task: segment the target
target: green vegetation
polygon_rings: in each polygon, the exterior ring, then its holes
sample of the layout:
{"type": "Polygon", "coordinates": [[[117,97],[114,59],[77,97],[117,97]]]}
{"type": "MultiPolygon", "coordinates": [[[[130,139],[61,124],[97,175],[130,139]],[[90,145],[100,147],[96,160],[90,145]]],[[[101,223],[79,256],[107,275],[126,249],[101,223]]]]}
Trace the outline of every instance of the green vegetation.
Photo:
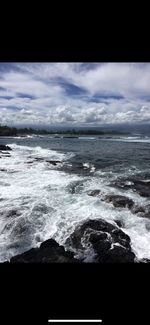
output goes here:
{"type": "Polygon", "coordinates": [[[29,135],[33,134],[40,135],[59,134],[78,135],[101,135],[99,136],[106,135],[122,135],[129,134],[129,132],[125,132],[116,130],[111,130],[107,131],[107,130],[104,131],[92,129],[85,129],[77,130],[73,129],[65,130],[48,130],[44,130],[28,128],[17,128],[13,127],[3,126],[0,125],[0,136],[10,136],[29,135]]]}
{"type": "Polygon", "coordinates": [[[0,136],[16,136],[17,134],[17,129],[15,128],[11,128],[7,126],[1,126],[0,124],[0,136]]]}

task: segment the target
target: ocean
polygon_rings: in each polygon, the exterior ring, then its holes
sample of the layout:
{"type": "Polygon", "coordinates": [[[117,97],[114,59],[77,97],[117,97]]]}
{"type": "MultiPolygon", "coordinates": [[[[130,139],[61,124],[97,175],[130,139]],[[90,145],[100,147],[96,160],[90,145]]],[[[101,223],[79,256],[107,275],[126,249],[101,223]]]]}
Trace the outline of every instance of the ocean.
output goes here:
{"type": "MultiPolygon", "coordinates": [[[[73,231],[77,225],[84,220],[101,218],[113,224],[120,220],[122,225],[121,229],[130,236],[132,249],[138,259],[146,258],[150,260],[150,213],[144,216],[139,211],[135,212],[127,207],[116,207],[110,202],[106,202],[103,198],[109,194],[123,195],[133,200],[136,207],[150,208],[150,197],[148,187],[150,180],[150,137],[138,134],[133,136],[108,137],[90,136],[81,136],[77,138],[56,138],[52,136],[40,136],[12,137],[0,138],[0,143],[11,147],[10,155],[5,153],[0,153],[0,262],[8,260],[13,256],[40,245],[45,239],[52,238],[64,246],[67,238],[73,231]],[[99,190],[102,195],[94,196],[88,194],[95,190],[99,190]],[[145,184],[147,192],[142,193],[145,184]],[[143,183],[142,187],[136,187],[143,183]]],[[[89,263],[93,258],[89,257],[89,263]]]]}

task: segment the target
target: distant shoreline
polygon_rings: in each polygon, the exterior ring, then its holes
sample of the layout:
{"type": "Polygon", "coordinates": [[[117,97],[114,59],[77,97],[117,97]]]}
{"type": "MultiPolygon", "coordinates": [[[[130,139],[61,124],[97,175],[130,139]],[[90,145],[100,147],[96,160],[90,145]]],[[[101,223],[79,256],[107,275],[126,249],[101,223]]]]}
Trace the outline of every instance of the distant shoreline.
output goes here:
{"type": "Polygon", "coordinates": [[[57,138],[58,136],[58,139],[61,135],[68,138],[68,137],[73,138],[77,138],[80,136],[95,136],[97,135],[102,136],[106,136],[125,135],[123,136],[129,135],[132,133],[130,132],[126,132],[114,130],[105,131],[93,130],[90,129],[86,130],[74,130],[76,129],[70,130],[66,130],[60,131],[62,130],[57,131],[39,130],[38,128],[38,130],[30,128],[21,128],[23,129],[14,128],[6,126],[0,126],[0,137],[10,136],[10,137],[14,136],[19,137],[24,137],[28,135],[53,135],[57,138]]]}

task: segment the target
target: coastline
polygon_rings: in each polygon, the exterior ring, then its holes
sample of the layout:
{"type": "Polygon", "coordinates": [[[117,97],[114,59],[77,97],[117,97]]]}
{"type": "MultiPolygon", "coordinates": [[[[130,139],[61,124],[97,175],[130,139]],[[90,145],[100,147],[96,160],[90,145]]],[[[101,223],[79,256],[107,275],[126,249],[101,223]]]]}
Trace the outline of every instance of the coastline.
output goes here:
{"type": "MultiPolygon", "coordinates": [[[[62,243],[50,234],[49,239],[43,240],[39,239],[36,245],[32,242],[29,249],[25,247],[23,252],[19,253],[14,253],[10,261],[14,263],[64,263],[149,263],[149,258],[143,258],[137,257],[133,248],[132,239],[127,233],[124,221],[119,218],[111,220],[101,219],[101,213],[105,212],[99,208],[100,217],[90,219],[90,217],[77,221],[74,230],[68,234],[68,238],[62,243]],[[40,249],[45,245],[46,251],[40,249]],[[84,241],[84,245],[80,244],[84,241]]],[[[116,213],[120,211],[131,214],[137,219],[137,224],[141,219],[141,222],[147,222],[147,230],[149,221],[150,205],[139,205],[132,199],[124,193],[114,194],[112,190],[109,195],[96,187],[91,190],[87,189],[86,194],[89,203],[93,204],[97,202],[108,205],[116,213]]],[[[48,159],[46,150],[45,157],[32,155],[27,155],[28,159],[23,161],[24,170],[28,164],[26,172],[35,171],[37,167],[43,166],[45,170],[50,176],[50,172],[54,172],[54,175],[61,175],[61,170],[66,173],[63,177],[69,177],[80,173],[83,177],[89,174],[91,168],[88,164],[72,162],[72,167],[68,164],[67,160],[62,160],[63,155],[56,159],[48,159]]],[[[150,182],[148,179],[144,180],[124,181],[117,179],[112,185],[119,189],[126,191],[132,191],[139,194],[142,200],[149,200],[149,195],[150,182]]],[[[8,166],[11,158],[15,157],[17,147],[7,145],[0,145],[1,154],[5,162],[8,157],[8,166]]],[[[16,206],[6,214],[5,220],[11,221],[10,225],[13,226],[13,220],[17,222],[22,220],[16,206]]],[[[80,195],[82,188],[79,181],[75,181],[69,191],[69,198],[75,198],[80,199],[80,195]]],[[[28,223],[20,224],[16,225],[15,234],[23,231],[27,229],[27,235],[34,222],[32,220],[28,228],[28,223]]],[[[4,228],[4,230],[9,230],[9,222],[4,228]]],[[[7,172],[8,176],[8,170],[1,168],[2,173],[7,172]]],[[[45,209],[38,213],[41,218],[45,209]]],[[[27,150],[27,147],[19,147],[20,149],[27,150]]],[[[35,218],[39,217],[35,209],[35,218]]],[[[3,263],[7,263],[9,259],[5,260],[3,263]]],[[[42,169],[38,170],[41,174],[42,169]]],[[[19,159],[17,165],[19,168],[19,159]]],[[[55,199],[58,196],[53,195],[55,199]]],[[[20,173],[22,167],[20,165],[20,173]]],[[[31,237],[32,240],[32,232],[31,237]]]]}

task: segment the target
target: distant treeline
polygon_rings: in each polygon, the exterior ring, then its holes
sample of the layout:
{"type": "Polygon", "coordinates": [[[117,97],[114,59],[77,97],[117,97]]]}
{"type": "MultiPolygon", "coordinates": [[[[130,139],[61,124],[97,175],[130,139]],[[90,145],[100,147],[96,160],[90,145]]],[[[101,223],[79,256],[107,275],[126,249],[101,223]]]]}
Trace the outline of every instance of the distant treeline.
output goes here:
{"type": "Polygon", "coordinates": [[[124,135],[130,133],[116,130],[108,130],[110,131],[105,130],[105,131],[90,129],[85,129],[77,130],[73,129],[67,130],[46,130],[27,128],[17,128],[13,127],[3,126],[0,125],[0,136],[9,136],[28,135],[34,134],[39,135],[58,134],[81,135],[103,135],[107,134],[112,135],[124,135]]]}
{"type": "Polygon", "coordinates": [[[12,127],[13,128],[6,126],[1,126],[0,124],[0,136],[16,136],[17,134],[17,129],[12,127]]]}
{"type": "Polygon", "coordinates": [[[38,130],[30,128],[17,128],[13,127],[3,126],[0,125],[0,136],[15,136],[22,135],[39,134],[48,134],[52,133],[50,131],[42,130],[38,130]]]}

